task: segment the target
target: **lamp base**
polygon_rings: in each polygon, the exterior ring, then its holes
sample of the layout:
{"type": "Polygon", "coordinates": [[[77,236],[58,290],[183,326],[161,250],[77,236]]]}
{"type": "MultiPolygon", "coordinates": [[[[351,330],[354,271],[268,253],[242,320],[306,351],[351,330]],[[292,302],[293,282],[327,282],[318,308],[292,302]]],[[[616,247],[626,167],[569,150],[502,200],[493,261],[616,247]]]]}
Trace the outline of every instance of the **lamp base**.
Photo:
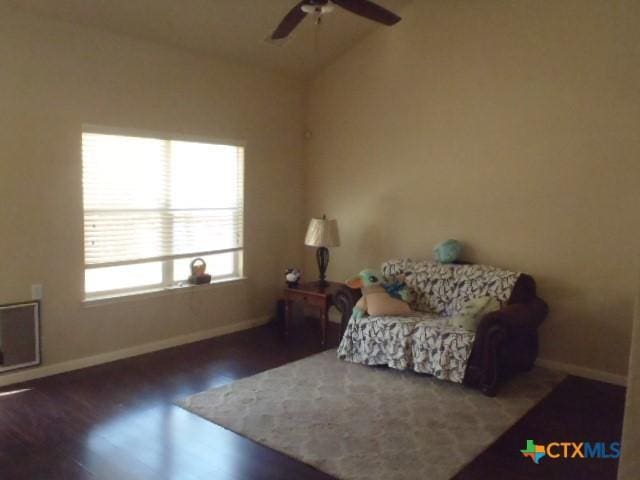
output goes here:
{"type": "Polygon", "coordinates": [[[329,284],[326,280],[326,272],[329,262],[329,252],[328,248],[324,247],[319,247],[316,252],[316,259],[318,264],[319,274],[319,278],[318,285],[322,287],[328,286],[329,284]]]}

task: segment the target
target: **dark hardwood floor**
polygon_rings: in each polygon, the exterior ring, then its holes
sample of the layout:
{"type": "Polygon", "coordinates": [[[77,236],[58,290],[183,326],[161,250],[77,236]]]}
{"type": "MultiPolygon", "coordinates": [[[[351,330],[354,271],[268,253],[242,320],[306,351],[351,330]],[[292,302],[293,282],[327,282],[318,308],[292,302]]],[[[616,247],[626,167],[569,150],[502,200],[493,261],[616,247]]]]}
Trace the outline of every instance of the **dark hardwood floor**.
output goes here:
{"type": "Polygon", "coordinates": [[[554,442],[619,442],[621,438],[626,388],[570,375],[486,450],[457,474],[454,480],[472,480],[490,478],[494,480],[525,480],[534,479],[557,480],[616,480],[618,461],[613,459],[542,458],[537,466],[518,452],[526,446],[527,438],[544,445],[554,442]]]}
{"type": "MultiPolygon", "coordinates": [[[[277,328],[268,326],[0,389],[0,479],[214,479],[219,480],[276,479],[327,479],[331,477],[284,455],[260,445],[174,406],[173,402],[188,395],[275,367],[320,351],[318,329],[307,323],[297,325],[288,339],[284,339],[277,328]]],[[[509,437],[511,430],[464,470],[459,478],[554,478],[552,466],[542,470],[525,462],[517,462],[522,436],[541,440],[561,438],[602,440],[619,439],[624,388],[579,380],[559,387],[556,401],[544,400],[548,405],[521,426],[509,437]],[[605,435],[597,438],[584,438],[587,433],[605,435]],[[599,429],[584,429],[595,421],[599,429]],[[504,477],[505,468],[515,468],[504,477]]],[[[573,476],[577,478],[615,479],[615,460],[601,468],[593,468],[587,473],[594,476],[573,476]]],[[[334,327],[330,332],[331,345],[335,346],[338,330],[334,327]]]]}

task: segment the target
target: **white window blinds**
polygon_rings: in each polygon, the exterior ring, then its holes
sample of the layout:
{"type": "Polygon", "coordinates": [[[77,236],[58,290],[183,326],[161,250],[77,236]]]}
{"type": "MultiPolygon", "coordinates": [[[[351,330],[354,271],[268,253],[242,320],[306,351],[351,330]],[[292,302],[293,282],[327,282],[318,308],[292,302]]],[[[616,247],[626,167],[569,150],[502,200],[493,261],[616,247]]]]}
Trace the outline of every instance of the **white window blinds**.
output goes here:
{"type": "Polygon", "coordinates": [[[90,268],[124,265],[159,260],[166,260],[241,250],[243,245],[243,177],[244,147],[175,140],[85,132],[82,137],[83,169],[85,267],[90,268]]]}

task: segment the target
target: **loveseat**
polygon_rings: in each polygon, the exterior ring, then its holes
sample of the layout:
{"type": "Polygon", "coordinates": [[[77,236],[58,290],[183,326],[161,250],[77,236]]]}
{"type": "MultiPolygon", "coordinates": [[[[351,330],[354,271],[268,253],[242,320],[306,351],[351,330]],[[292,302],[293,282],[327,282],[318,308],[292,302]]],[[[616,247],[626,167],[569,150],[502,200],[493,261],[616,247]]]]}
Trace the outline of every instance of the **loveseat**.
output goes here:
{"type": "Polygon", "coordinates": [[[538,350],[537,328],[547,315],[548,308],[545,302],[537,297],[535,281],[531,276],[484,265],[462,264],[444,264],[404,259],[385,262],[382,266],[382,274],[390,281],[404,281],[411,295],[412,314],[407,316],[367,316],[357,319],[350,314],[359,296],[359,292],[344,286],[334,295],[334,302],[342,314],[342,337],[338,351],[339,359],[369,365],[384,365],[398,369],[408,369],[481,389],[486,395],[493,396],[500,382],[516,373],[528,370],[533,366],[538,350]],[[500,302],[501,308],[481,317],[474,332],[452,325],[451,319],[470,299],[492,296],[500,302]]]}

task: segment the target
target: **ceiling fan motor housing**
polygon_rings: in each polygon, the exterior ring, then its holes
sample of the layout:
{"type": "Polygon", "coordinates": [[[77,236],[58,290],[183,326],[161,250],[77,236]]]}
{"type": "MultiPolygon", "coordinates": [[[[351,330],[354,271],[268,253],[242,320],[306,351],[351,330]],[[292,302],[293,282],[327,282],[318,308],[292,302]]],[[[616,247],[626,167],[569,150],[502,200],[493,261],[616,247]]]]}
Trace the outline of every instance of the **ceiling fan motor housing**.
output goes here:
{"type": "Polygon", "coordinates": [[[324,15],[333,11],[334,10],[334,6],[330,4],[328,0],[309,0],[308,4],[305,4],[300,7],[302,11],[308,14],[324,15]]]}

